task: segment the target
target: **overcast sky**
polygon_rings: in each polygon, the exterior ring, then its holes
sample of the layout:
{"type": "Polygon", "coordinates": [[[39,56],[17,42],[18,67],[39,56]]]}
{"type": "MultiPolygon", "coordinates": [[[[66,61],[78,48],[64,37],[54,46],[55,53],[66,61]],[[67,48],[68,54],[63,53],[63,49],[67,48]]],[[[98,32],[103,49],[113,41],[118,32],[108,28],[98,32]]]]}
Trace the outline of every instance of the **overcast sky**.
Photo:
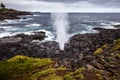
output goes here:
{"type": "Polygon", "coordinates": [[[0,2],[4,3],[8,8],[13,8],[19,10],[29,11],[38,12],[120,12],[120,0],[0,0],[0,2]]]}

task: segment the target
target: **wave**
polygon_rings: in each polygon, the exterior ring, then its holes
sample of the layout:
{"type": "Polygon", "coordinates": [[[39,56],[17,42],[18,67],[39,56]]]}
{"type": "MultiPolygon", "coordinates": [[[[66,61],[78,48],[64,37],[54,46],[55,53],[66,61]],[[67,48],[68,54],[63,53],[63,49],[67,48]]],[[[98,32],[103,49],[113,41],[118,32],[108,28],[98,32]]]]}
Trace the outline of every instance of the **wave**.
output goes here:
{"type": "Polygon", "coordinates": [[[33,14],[34,17],[37,17],[42,15],[33,14]]]}
{"type": "Polygon", "coordinates": [[[24,26],[26,27],[37,27],[41,26],[41,24],[33,23],[34,24],[28,24],[24,26]]]}
{"type": "Polygon", "coordinates": [[[33,35],[36,33],[34,32],[42,32],[40,31],[45,32],[45,34],[47,37],[43,40],[46,41],[51,41],[55,39],[55,37],[53,33],[49,31],[45,30],[35,30],[37,31],[33,31],[21,32],[8,32],[0,33],[0,38],[11,36],[16,36],[14,35],[20,34],[33,35]]]}
{"type": "Polygon", "coordinates": [[[120,22],[110,22],[111,25],[120,25],[120,22]]]}
{"type": "Polygon", "coordinates": [[[33,20],[33,18],[29,18],[23,19],[23,18],[18,20],[21,22],[33,20]]]}

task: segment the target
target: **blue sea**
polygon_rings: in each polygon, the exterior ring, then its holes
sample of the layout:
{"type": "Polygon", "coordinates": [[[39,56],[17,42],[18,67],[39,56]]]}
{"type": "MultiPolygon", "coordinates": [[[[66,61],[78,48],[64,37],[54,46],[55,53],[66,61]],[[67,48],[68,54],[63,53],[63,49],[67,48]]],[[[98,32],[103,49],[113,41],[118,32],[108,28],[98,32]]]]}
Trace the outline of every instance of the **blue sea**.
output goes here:
{"type": "MultiPolygon", "coordinates": [[[[46,40],[55,40],[56,32],[53,26],[51,18],[51,14],[49,13],[42,13],[37,12],[33,13],[33,15],[18,16],[22,19],[8,20],[0,21],[0,38],[7,36],[11,36],[22,33],[30,35],[35,33],[34,32],[44,31],[48,37],[47,36],[46,40]]],[[[94,28],[104,28],[108,29],[112,28],[113,30],[114,26],[112,25],[116,25],[120,24],[120,14],[118,13],[68,13],[68,17],[69,27],[68,34],[71,36],[75,34],[78,34],[93,33],[98,32],[92,29],[94,28]]]]}

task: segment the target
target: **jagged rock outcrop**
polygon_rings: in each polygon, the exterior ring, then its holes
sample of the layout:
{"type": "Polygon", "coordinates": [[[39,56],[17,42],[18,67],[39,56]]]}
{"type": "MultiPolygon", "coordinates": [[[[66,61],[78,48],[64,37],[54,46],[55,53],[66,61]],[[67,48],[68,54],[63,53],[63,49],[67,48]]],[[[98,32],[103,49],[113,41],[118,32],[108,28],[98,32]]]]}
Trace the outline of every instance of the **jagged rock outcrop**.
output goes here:
{"type": "Polygon", "coordinates": [[[73,57],[76,55],[77,56],[80,54],[89,55],[93,53],[96,49],[107,43],[111,43],[112,42],[118,38],[120,37],[120,29],[97,29],[101,32],[100,33],[86,34],[79,34],[75,35],[69,39],[69,41],[66,45],[65,43],[65,48],[64,52],[65,56],[69,57],[73,57]],[[74,53],[74,56],[73,55],[74,53]]]}

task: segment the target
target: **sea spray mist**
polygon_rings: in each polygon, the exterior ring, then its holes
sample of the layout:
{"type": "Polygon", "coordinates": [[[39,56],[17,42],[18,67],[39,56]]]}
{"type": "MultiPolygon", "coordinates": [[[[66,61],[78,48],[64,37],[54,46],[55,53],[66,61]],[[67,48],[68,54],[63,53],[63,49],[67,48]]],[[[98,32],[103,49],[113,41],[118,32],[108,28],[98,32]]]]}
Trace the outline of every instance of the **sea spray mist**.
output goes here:
{"type": "Polygon", "coordinates": [[[51,13],[52,21],[55,31],[56,29],[56,34],[57,38],[56,36],[56,41],[59,43],[61,51],[62,50],[64,49],[64,44],[67,42],[68,38],[68,33],[67,33],[69,29],[68,15],[68,13],[51,13]]]}

